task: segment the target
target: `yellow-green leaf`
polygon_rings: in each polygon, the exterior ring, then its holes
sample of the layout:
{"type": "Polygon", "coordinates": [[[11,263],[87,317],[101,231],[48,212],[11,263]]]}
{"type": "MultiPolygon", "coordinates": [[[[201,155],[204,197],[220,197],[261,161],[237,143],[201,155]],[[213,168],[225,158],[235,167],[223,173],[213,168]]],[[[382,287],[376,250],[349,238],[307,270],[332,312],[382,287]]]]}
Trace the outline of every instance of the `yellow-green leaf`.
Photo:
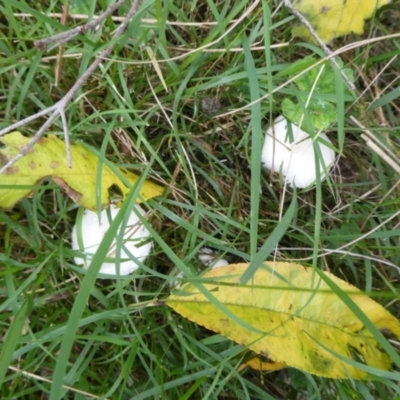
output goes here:
{"type": "MultiPolygon", "coordinates": [[[[364,30],[364,20],[373,16],[375,10],[382,6],[390,3],[390,0],[349,0],[345,1],[341,0],[303,0],[301,1],[292,1],[293,8],[300,12],[310,23],[317,33],[320,38],[326,43],[337,37],[352,33],[361,34],[364,30]]],[[[298,36],[308,40],[314,40],[305,26],[301,24],[292,30],[293,36],[298,36]]]]}
{"type": "MultiPolygon", "coordinates": [[[[71,144],[72,168],[67,167],[65,143],[54,135],[50,134],[48,137],[40,139],[30,152],[5,171],[0,177],[0,207],[6,209],[10,208],[17,202],[29,194],[32,190],[28,188],[21,188],[21,186],[31,186],[37,184],[44,178],[49,177],[66,192],[69,197],[77,203],[89,209],[96,210],[98,196],[103,207],[110,202],[108,190],[112,187],[118,187],[124,197],[131,189],[105,164],[101,164],[101,181],[98,182],[97,173],[99,166],[99,158],[80,144],[71,144]]],[[[0,150],[0,164],[3,165],[20,152],[30,140],[17,131],[4,136],[1,140],[5,147],[0,150]]],[[[145,181],[141,188],[140,193],[143,198],[148,199],[160,195],[163,188],[149,181],[145,181]]],[[[130,185],[134,185],[139,178],[136,174],[120,168],[121,173],[130,185]]]]}
{"type": "Polygon", "coordinates": [[[287,367],[288,366],[284,363],[278,362],[270,362],[261,360],[260,357],[254,357],[249,360],[245,361],[239,368],[239,371],[247,367],[249,367],[256,370],[265,371],[275,371],[280,370],[287,367]]]}
{"type": "MultiPolygon", "coordinates": [[[[231,318],[192,284],[188,283],[182,286],[179,291],[169,297],[166,303],[178,313],[199,324],[220,333],[229,338],[270,359],[317,375],[334,378],[343,378],[368,379],[367,373],[356,367],[353,361],[362,362],[370,366],[384,370],[390,369],[392,363],[390,358],[380,347],[376,340],[359,319],[316,273],[312,269],[298,264],[279,262],[267,264],[259,268],[250,284],[239,285],[240,278],[247,268],[249,264],[236,264],[209,271],[204,276],[204,288],[237,317],[231,318]],[[341,360],[338,355],[350,361],[341,360]]],[[[400,322],[381,306],[354,287],[329,273],[325,273],[328,278],[342,289],[378,329],[395,337],[400,338],[400,322]]]]}

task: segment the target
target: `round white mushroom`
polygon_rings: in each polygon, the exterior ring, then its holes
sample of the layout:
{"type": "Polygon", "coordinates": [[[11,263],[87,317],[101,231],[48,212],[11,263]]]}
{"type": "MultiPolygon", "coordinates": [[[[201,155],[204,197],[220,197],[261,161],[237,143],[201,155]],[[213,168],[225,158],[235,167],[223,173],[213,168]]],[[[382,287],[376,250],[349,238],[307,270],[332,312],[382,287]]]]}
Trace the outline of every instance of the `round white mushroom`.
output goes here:
{"type": "MultiPolygon", "coordinates": [[[[200,249],[198,253],[198,257],[200,261],[203,265],[207,267],[211,267],[211,269],[215,269],[229,264],[227,260],[223,259],[218,259],[218,256],[212,249],[204,247],[205,248],[200,249]]],[[[178,289],[181,285],[180,281],[184,276],[183,272],[179,272],[173,279],[169,281],[169,287],[178,289]]]]}
{"type": "MultiPolygon", "coordinates": [[[[112,205],[109,209],[104,210],[99,214],[88,209],[84,211],[81,221],[77,222],[72,231],[72,249],[84,253],[84,257],[78,256],[74,257],[74,260],[77,265],[83,265],[84,270],[88,268],[92,259],[93,255],[97,250],[102,240],[119,210],[120,209],[112,205]],[[79,245],[80,240],[82,247],[79,245]]],[[[118,259],[120,260],[119,267],[119,275],[128,275],[137,270],[139,266],[136,260],[143,262],[150,253],[153,243],[148,240],[151,235],[147,228],[142,224],[134,211],[132,211],[127,222],[123,237],[124,245],[129,252],[128,254],[113,240],[106,258],[116,259],[116,250],[121,249],[118,259]],[[136,259],[131,259],[129,253],[133,255],[136,259]]],[[[114,275],[118,275],[116,261],[106,261],[102,265],[99,272],[103,274],[114,275]]],[[[136,205],[136,209],[143,217],[146,213],[140,206],[136,205]]],[[[115,235],[118,239],[119,234],[115,235]]]]}
{"type": "MultiPolygon", "coordinates": [[[[262,163],[268,169],[277,172],[281,172],[289,186],[295,186],[298,188],[305,188],[316,182],[316,167],[315,160],[316,158],[313,141],[309,134],[292,123],[293,141],[290,141],[288,131],[288,122],[283,116],[279,116],[274,122],[272,126],[267,130],[264,145],[262,151],[262,163]]],[[[327,172],[335,160],[335,154],[333,150],[325,145],[317,142],[315,145],[319,147],[321,157],[319,160],[321,180],[325,179],[324,167],[327,172]]],[[[331,143],[328,137],[323,133],[318,136],[328,143],[331,143]]]]}
{"type": "Polygon", "coordinates": [[[211,266],[211,269],[215,269],[229,264],[227,260],[223,259],[218,259],[218,255],[215,254],[212,249],[206,248],[205,247],[200,250],[198,255],[199,259],[202,263],[204,265],[207,267],[211,266]]]}

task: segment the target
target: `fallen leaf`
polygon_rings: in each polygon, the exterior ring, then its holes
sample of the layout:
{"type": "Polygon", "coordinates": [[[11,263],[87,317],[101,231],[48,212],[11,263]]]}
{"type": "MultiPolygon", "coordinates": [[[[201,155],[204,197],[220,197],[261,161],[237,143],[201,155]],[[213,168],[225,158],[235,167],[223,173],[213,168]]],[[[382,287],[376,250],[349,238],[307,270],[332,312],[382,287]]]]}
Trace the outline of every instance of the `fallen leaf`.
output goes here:
{"type": "MultiPolygon", "coordinates": [[[[283,363],[316,375],[334,378],[344,378],[367,379],[371,376],[355,366],[353,361],[361,362],[378,369],[387,370],[391,368],[392,360],[381,348],[371,333],[330,287],[312,269],[298,264],[281,262],[266,262],[255,274],[251,283],[239,285],[240,279],[250,264],[233,264],[210,271],[203,275],[203,287],[233,314],[233,318],[222,311],[191,283],[187,283],[166,300],[166,304],[185,317],[209,329],[217,332],[276,362],[283,363]]],[[[377,328],[400,339],[400,322],[382,307],[353,286],[326,272],[325,275],[350,297],[377,328]]]]}
{"type": "MultiPolygon", "coordinates": [[[[118,188],[124,198],[129,192],[131,188],[138,180],[139,176],[129,171],[123,169],[119,170],[129,184],[127,185],[105,164],[101,164],[101,179],[98,183],[98,175],[99,161],[98,157],[80,144],[71,144],[71,151],[73,167],[69,168],[66,161],[64,142],[51,134],[45,138],[41,138],[31,151],[19,160],[10,168],[0,175],[0,208],[8,209],[33,191],[28,187],[37,184],[47,177],[52,178],[72,200],[85,207],[92,210],[97,210],[97,198],[99,197],[102,206],[107,206],[110,202],[108,190],[112,187],[118,188]]],[[[9,160],[20,152],[30,140],[17,131],[4,136],[1,141],[6,146],[0,149],[0,165],[4,165],[9,160]]],[[[149,181],[145,181],[140,190],[140,194],[147,200],[162,194],[163,188],[149,181]]]]}
{"type": "MultiPolygon", "coordinates": [[[[322,41],[327,43],[337,37],[352,33],[362,34],[364,30],[364,21],[372,16],[377,9],[392,2],[389,0],[304,0],[292,2],[293,8],[300,12],[310,23],[322,41]]],[[[304,25],[300,24],[292,29],[292,35],[297,36],[310,41],[314,41],[307,28],[304,25]]]]}

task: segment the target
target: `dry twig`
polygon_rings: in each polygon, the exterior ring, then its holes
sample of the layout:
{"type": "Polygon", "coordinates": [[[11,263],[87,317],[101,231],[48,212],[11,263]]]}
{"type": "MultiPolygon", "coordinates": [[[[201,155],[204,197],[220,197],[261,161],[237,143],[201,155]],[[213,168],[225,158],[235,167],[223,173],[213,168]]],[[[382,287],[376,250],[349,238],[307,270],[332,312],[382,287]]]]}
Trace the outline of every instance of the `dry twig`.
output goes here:
{"type": "MultiPolygon", "coordinates": [[[[65,109],[82,86],[104,60],[105,58],[109,57],[116,43],[114,40],[112,44],[100,52],[93,62],[65,95],[55,104],[37,113],[15,123],[0,131],[1,136],[45,115],[50,115],[47,120],[34,135],[31,140],[19,153],[0,168],[0,174],[29,152],[44,133],[60,115],[66,144],[67,158],[68,167],[72,165],[69,142],[69,136],[67,123],[65,113],[65,109]]],[[[50,37],[34,43],[39,49],[44,50],[51,43],[55,43],[55,47],[61,45],[72,39],[81,33],[87,32],[88,29],[93,29],[99,25],[104,19],[110,15],[123,4],[126,0],[119,0],[114,5],[109,7],[101,16],[88,23],[68,31],[50,37]]],[[[113,39],[120,37],[124,32],[131,19],[136,13],[141,0],[134,0],[128,12],[116,30],[113,35],[113,39]]]]}
{"type": "MultiPolygon", "coordinates": [[[[50,50],[67,42],[82,33],[85,34],[89,30],[93,30],[99,26],[105,18],[109,16],[121,6],[126,0],[118,0],[115,4],[107,8],[105,12],[88,23],[79,26],[75,28],[69,30],[34,42],[35,46],[40,50],[50,50]],[[47,46],[53,42],[53,46],[47,48],[47,46]]],[[[121,22],[123,23],[127,20],[125,16],[121,22]]]]}
{"type": "MultiPolygon", "coordinates": [[[[55,81],[54,86],[57,87],[61,79],[62,67],[63,61],[64,47],[59,45],[59,49],[56,61],[55,77],[55,81]]],[[[67,25],[68,15],[69,4],[69,0],[66,0],[65,4],[62,8],[63,12],[61,17],[60,22],[62,25],[67,25]]]]}

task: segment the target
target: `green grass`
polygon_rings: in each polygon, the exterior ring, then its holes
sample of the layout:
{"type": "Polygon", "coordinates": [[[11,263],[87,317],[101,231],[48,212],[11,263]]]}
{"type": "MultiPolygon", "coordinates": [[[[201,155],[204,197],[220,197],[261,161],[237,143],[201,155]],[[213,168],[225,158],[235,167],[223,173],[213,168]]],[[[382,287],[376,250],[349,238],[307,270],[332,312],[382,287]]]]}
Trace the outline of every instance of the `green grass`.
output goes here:
{"type": "MultiPolygon", "coordinates": [[[[6,399],[69,398],[152,399],[400,399],[399,346],[391,346],[342,292],[334,288],[389,353],[396,367],[367,382],[325,379],[290,368],[270,373],[238,368],[248,356],[244,347],[190,322],[155,301],[165,299],[171,291],[170,283],[181,270],[187,279],[194,279],[204,269],[197,257],[198,250],[207,245],[230,262],[253,262],[243,279],[250,279],[261,259],[296,260],[329,271],[365,292],[400,318],[399,289],[400,244],[398,172],[365,144],[361,130],[349,117],[354,116],[388,149],[399,155],[400,115],[398,72],[400,68],[400,36],[372,41],[381,36],[398,33],[398,2],[383,10],[375,20],[367,22],[365,35],[336,39],[330,46],[335,50],[364,38],[366,42],[340,55],[346,66],[355,72],[356,95],[346,93],[339,73],[336,77],[337,121],[327,133],[342,155],[330,178],[309,191],[285,189],[277,174],[272,175],[260,167],[260,151],[265,128],[280,113],[282,100],[299,92],[284,70],[307,55],[322,57],[318,47],[290,37],[293,17],[278,1],[250,2],[240,0],[222,1],[144,1],[138,14],[116,46],[110,60],[105,60],[83,87],[66,110],[71,139],[96,149],[100,157],[135,171],[168,188],[163,196],[144,203],[153,212],[147,225],[154,235],[155,249],[145,265],[130,278],[115,280],[95,280],[106,252],[98,252],[87,275],[74,265],[69,237],[79,208],[52,182],[38,182],[35,193],[9,210],[0,211],[0,381],[0,397],[6,399]],[[147,48],[155,55],[156,66],[147,48]]],[[[29,2],[12,0],[0,3],[0,129],[56,103],[106,45],[118,23],[109,18],[98,31],[80,36],[64,45],[60,80],[55,87],[58,48],[44,54],[37,51],[31,42],[67,29],[48,13],[61,12],[60,1],[29,2]],[[32,13],[30,18],[16,13],[32,13]]],[[[97,14],[106,8],[106,1],[88,0],[88,15],[97,14]]],[[[39,119],[20,129],[26,135],[33,135],[45,120],[39,119]]],[[[104,240],[110,242],[124,218],[122,212],[104,240]]],[[[131,208],[140,186],[133,189],[123,207],[131,208]]],[[[52,131],[63,137],[61,119],[52,125],[52,131]]],[[[69,19],[68,28],[83,22],[69,19]]]]}

